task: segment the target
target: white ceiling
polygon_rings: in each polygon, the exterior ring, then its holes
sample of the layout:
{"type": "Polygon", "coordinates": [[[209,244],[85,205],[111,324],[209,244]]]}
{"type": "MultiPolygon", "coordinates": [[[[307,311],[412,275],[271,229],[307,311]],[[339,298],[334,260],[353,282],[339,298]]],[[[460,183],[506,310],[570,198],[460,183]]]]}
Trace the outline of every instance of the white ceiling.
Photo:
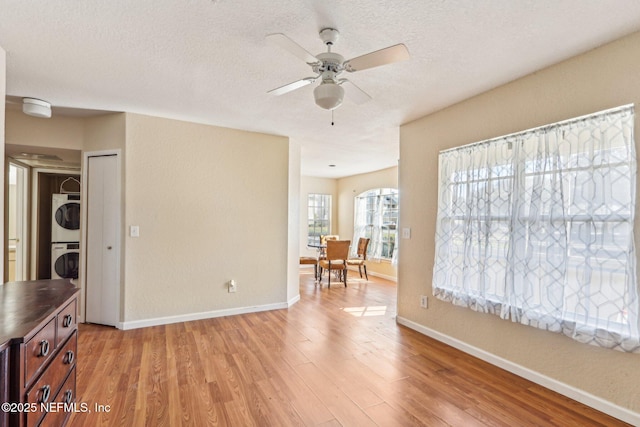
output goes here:
{"type": "Polygon", "coordinates": [[[312,176],[341,177],[397,165],[400,125],[640,29],[640,0],[323,0],[82,0],[52,0],[42,1],[0,0],[0,45],[7,53],[7,96],[44,98],[55,106],[53,114],[73,114],[79,109],[125,111],[287,136],[302,146],[302,174],[312,176]],[[325,50],[317,32],[324,27],[338,28],[341,35],[333,50],[347,59],[401,42],[409,48],[411,60],[350,74],[348,78],[374,98],[360,106],[347,100],[335,112],[335,125],[331,127],[331,113],[314,105],[312,85],[276,98],[265,92],[312,74],[307,64],[265,40],[267,34],[282,32],[316,55],[325,50]]]}

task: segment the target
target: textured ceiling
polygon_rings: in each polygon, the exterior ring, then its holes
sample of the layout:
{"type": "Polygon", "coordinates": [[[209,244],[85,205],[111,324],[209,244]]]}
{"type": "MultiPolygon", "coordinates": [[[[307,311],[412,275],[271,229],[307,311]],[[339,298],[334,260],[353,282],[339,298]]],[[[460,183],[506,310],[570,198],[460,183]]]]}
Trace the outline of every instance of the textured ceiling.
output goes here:
{"type": "Polygon", "coordinates": [[[29,96],[47,100],[55,106],[54,113],[69,114],[78,109],[125,111],[287,136],[302,146],[302,174],[311,176],[340,177],[397,165],[399,125],[497,86],[640,29],[640,1],[634,0],[395,0],[306,1],[296,0],[50,0],[44,1],[0,0],[0,46],[7,51],[7,96],[29,96]],[[335,125],[331,127],[331,113],[314,105],[311,85],[276,98],[266,91],[313,74],[305,63],[264,39],[267,34],[283,32],[315,55],[325,50],[317,32],[324,27],[338,28],[340,37],[333,50],[349,58],[398,43],[405,43],[411,55],[411,60],[350,74],[349,79],[373,97],[372,101],[358,106],[347,99],[334,115],[335,125]]]}

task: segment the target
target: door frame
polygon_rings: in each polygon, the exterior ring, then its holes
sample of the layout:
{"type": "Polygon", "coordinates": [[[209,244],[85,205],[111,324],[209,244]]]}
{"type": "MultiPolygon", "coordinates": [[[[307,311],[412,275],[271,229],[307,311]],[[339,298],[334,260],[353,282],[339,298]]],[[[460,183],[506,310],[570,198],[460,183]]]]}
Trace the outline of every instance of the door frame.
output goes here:
{"type": "Polygon", "coordinates": [[[30,224],[30,206],[29,199],[31,178],[30,173],[31,168],[27,165],[10,157],[5,157],[5,170],[6,174],[5,179],[5,222],[4,227],[5,231],[4,254],[4,273],[3,282],[7,281],[9,273],[8,263],[9,253],[9,243],[10,237],[8,232],[9,214],[9,209],[11,208],[8,191],[10,184],[9,174],[11,165],[23,170],[22,183],[22,188],[16,187],[16,218],[16,227],[20,224],[18,238],[21,240],[20,253],[16,250],[16,276],[18,273],[18,257],[20,257],[22,262],[20,280],[28,280],[30,273],[30,224]]]}
{"type": "Polygon", "coordinates": [[[116,295],[118,318],[116,325],[117,329],[122,329],[123,322],[122,279],[123,275],[121,269],[122,264],[121,260],[122,252],[122,219],[123,215],[122,184],[122,171],[121,167],[122,157],[120,148],[119,149],[107,150],[83,152],[82,157],[82,176],[81,181],[83,184],[81,190],[81,242],[79,274],[79,286],[81,290],[81,295],[79,299],[80,305],[78,312],[78,318],[80,322],[85,322],[86,294],[86,287],[87,247],[88,237],[87,233],[89,221],[87,204],[91,196],[88,192],[88,176],[89,158],[93,157],[116,156],[116,170],[117,182],[115,191],[117,195],[119,214],[116,219],[116,228],[120,231],[115,238],[114,247],[116,262],[116,274],[118,285],[116,289],[116,295]]]}
{"type": "Polygon", "coordinates": [[[38,262],[38,247],[42,244],[41,237],[38,233],[38,225],[42,219],[38,215],[40,202],[39,197],[39,175],[42,174],[68,175],[81,176],[81,170],[74,168],[31,167],[31,174],[30,178],[31,182],[30,189],[31,193],[30,197],[31,199],[30,232],[31,230],[29,241],[30,245],[29,250],[29,259],[30,263],[29,272],[29,277],[33,279],[37,278],[36,266],[38,262]]]}

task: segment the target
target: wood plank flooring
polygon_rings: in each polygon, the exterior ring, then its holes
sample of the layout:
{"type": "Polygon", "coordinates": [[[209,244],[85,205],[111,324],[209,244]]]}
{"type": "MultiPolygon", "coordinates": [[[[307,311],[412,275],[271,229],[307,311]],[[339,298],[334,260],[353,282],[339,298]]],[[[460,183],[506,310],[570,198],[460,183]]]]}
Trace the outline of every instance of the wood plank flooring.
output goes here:
{"type": "Polygon", "coordinates": [[[353,278],[347,289],[337,283],[330,289],[314,285],[312,271],[301,270],[301,301],[289,309],[226,317],[126,331],[95,325],[79,325],[77,403],[84,403],[91,412],[73,414],[69,425],[74,426],[358,426],[625,426],[622,422],[456,350],[395,323],[396,289],[393,283],[371,277],[369,282],[353,278]],[[96,411],[96,405],[102,405],[103,412],[96,411]]]}

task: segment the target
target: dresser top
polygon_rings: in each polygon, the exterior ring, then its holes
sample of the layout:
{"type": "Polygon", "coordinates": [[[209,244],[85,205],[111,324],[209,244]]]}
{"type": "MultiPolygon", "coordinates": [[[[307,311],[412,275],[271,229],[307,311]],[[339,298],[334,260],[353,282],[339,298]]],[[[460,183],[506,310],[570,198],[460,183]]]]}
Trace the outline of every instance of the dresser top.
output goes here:
{"type": "Polygon", "coordinates": [[[33,281],[11,282],[0,284],[0,350],[14,342],[21,342],[30,334],[37,331],[38,327],[46,321],[62,306],[72,299],[79,290],[65,278],[57,280],[39,280],[33,281]]]}

